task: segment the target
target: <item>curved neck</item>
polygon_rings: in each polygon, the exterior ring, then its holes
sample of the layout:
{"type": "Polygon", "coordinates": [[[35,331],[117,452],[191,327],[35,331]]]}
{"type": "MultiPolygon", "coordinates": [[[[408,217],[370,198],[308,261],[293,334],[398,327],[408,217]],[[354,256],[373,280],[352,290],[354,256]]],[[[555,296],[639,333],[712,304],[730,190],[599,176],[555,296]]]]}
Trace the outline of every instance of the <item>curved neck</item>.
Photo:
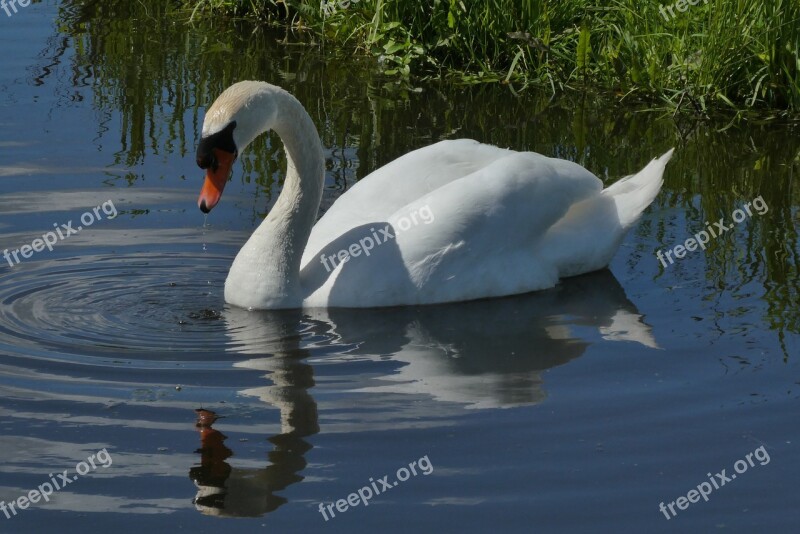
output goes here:
{"type": "Polygon", "coordinates": [[[280,137],[285,146],[287,157],[287,171],[282,190],[274,206],[238,254],[232,266],[226,283],[225,298],[228,303],[251,308],[289,308],[302,306],[303,294],[300,284],[300,266],[302,255],[317,217],[324,183],[324,156],[319,136],[311,118],[300,103],[289,93],[276,87],[264,84],[264,89],[251,101],[250,118],[259,124],[260,133],[271,127],[280,137]],[[259,105],[259,98],[270,99],[269,105],[259,105]]]}

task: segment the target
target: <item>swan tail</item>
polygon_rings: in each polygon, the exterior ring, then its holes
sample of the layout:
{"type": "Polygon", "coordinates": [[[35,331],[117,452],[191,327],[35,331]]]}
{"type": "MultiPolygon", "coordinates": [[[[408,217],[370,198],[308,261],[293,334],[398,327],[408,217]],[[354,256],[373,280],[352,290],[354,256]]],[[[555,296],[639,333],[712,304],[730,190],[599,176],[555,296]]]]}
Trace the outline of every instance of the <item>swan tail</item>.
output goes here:
{"type": "Polygon", "coordinates": [[[674,147],[661,156],[652,160],[646,167],[636,174],[625,177],[604,190],[603,194],[611,196],[615,203],[620,223],[624,231],[630,228],[638,219],[642,213],[652,202],[659,192],[663,183],[663,174],[667,163],[673,155],[674,147]]]}

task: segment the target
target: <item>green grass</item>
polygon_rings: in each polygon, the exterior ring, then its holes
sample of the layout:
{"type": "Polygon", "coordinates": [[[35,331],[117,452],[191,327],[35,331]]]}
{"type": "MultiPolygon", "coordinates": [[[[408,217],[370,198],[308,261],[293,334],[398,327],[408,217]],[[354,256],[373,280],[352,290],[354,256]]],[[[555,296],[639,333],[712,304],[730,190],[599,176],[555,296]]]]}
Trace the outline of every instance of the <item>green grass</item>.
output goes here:
{"type": "Polygon", "coordinates": [[[727,107],[738,111],[750,109],[778,110],[795,116],[800,109],[800,0],[703,0],[667,21],[659,11],[659,0],[431,0],[423,2],[400,0],[327,0],[328,10],[317,0],[187,0],[194,7],[194,17],[213,16],[220,12],[306,30],[327,45],[373,55],[380,60],[388,74],[422,77],[443,76],[456,77],[467,83],[509,83],[518,90],[530,85],[547,87],[554,92],[590,86],[616,92],[621,96],[662,100],[668,107],[705,114],[710,108],[727,107]]]}

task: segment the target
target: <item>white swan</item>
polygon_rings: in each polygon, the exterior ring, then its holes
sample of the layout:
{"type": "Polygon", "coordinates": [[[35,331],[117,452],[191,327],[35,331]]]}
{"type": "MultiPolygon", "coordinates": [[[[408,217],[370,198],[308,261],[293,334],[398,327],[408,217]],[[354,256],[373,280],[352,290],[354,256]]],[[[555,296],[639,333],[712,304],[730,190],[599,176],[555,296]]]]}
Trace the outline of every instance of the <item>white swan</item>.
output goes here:
{"type": "Polygon", "coordinates": [[[315,225],[324,183],[324,158],[321,142],[312,120],[301,104],[287,90],[262,82],[248,81],[236,83],[223,92],[207,111],[197,155],[198,166],[208,171],[197,205],[207,214],[218,202],[237,154],[267,129],[276,131],[285,145],[288,163],[284,187],[274,207],[235,257],[225,284],[225,299],[229,304],[252,309],[315,307],[368,307],[440,303],[518,294],[552,287],[562,278],[607,267],[624,235],[660,191],[664,168],[673,150],[650,162],[643,170],[604,189],[600,180],[578,164],[533,153],[512,151],[467,140],[443,141],[409,153],[370,174],[341,196],[315,225]]]}

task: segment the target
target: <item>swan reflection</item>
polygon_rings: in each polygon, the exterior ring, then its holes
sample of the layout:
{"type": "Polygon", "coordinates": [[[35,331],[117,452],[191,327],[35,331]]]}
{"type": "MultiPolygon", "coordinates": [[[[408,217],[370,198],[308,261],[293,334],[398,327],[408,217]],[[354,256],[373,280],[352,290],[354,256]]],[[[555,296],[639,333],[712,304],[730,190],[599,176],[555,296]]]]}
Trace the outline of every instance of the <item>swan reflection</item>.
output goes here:
{"type": "Polygon", "coordinates": [[[191,468],[190,475],[198,489],[194,504],[203,514],[232,517],[256,517],[269,513],[285,503],[286,499],[274,493],[304,479],[299,473],[307,466],[304,455],[313,447],[303,439],[318,432],[319,428],[316,402],[307,392],[314,384],[312,367],[304,361],[311,353],[299,347],[301,338],[297,328],[303,318],[299,311],[270,312],[253,321],[244,310],[228,310],[225,317],[229,333],[234,337],[238,328],[245,328],[249,337],[257,338],[260,342],[236,348],[237,352],[264,356],[239,362],[234,366],[264,371],[273,385],[242,391],[244,395],[256,396],[281,411],[281,432],[269,438],[274,448],[267,455],[268,465],[259,469],[231,467],[227,460],[235,453],[225,445],[226,436],[212,427],[219,415],[207,410],[198,410],[197,428],[200,434],[201,446],[197,451],[201,456],[201,465],[191,468]]]}
{"type": "Polygon", "coordinates": [[[380,309],[331,309],[251,312],[234,308],[224,310],[230,352],[254,357],[235,362],[234,366],[263,372],[270,384],[240,391],[244,395],[257,398],[281,411],[281,432],[270,439],[274,446],[264,469],[232,469],[225,460],[232,454],[211,424],[201,427],[201,466],[192,469],[192,476],[199,488],[196,503],[201,512],[225,516],[256,516],[268,513],[286,501],[275,493],[302,479],[301,471],[307,466],[303,455],[313,447],[305,439],[320,431],[317,405],[310,391],[315,385],[313,366],[305,361],[311,353],[302,346],[332,347],[337,358],[394,362],[394,372],[364,381],[349,390],[352,394],[404,394],[429,397],[452,410],[503,408],[538,404],[546,398],[542,372],[581,356],[591,344],[600,340],[635,342],[646,347],[657,347],[651,331],[609,270],[566,280],[552,290],[508,298],[433,306],[380,309]]]}
{"type": "Polygon", "coordinates": [[[279,434],[268,439],[275,447],[268,455],[269,465],[261,469],[251,469],[233,468],[226,460],[233,455],[233,451],[225,445],[226,436],[211,426],[217,418],[217,414],[206,410],[198,410],[197,428],[200,434],[201,446],[197,451],[201,456],[201,465],[191,468],[190,477],[195,483],[198,489],[194,502],[197,509],[207,515],[234,517],[257,517],[269,513],[286,503],[286,499],[273,493],[284,489],[290,485],[304,479],[298,473],[307,466],[303,455],[313,447],[295,434],[279,434]]]}

